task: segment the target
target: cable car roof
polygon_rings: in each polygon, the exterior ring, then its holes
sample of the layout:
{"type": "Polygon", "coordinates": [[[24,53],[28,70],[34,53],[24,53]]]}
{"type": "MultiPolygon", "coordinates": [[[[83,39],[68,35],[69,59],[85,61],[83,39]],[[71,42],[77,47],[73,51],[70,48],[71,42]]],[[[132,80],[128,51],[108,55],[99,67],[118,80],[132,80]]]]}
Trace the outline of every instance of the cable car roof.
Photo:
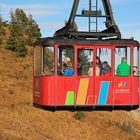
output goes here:
{"type": "Polygon", "coordinates": [[[65,44],[66,45],[76,45],[74,44],[81,45],[91,45],[96,44],[107,45],[111,44],[110,45],[116,44],[114,45],[126,45],[133,44],[137,46],[139,45],[139,42],[135,40],[131,39],[110,39],[102,40],[82,39],[75,39],[63,38],[51,37],[47,37],[45,38],[41,38],[35,41],[34,44],[35,45],[42,45],[40,46],[49,45],[59,44],[61,45],[65,44]]]}

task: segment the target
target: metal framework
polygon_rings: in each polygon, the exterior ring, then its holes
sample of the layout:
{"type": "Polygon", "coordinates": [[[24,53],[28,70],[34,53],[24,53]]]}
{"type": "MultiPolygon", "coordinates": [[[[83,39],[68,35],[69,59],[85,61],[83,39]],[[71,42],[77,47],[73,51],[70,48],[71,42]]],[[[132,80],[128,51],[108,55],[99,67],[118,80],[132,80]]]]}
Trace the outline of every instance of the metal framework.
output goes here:
{"type": "Polygon", "coordinates": [[[116,37],[117,39],[121,39],[121,34],[119,29],[115,22],[114,17],[113,19],[113,14],[110,2],[109,0],[102,0],[103,7],[105,12],[105,15],[102,15],[102,11],[100,10],[98,10],[98,0],[94,0],[95,1],[95,5],[92,5],[92,0],[88,0],[89,4],[89,9],[87,10],[82,10],[81,14],[77,14],[77,10],[79,5],[80,0],[74,0],[73,5],[69,19],[67,23],[64,27],[60,29],[55,32],[54,37],[64,37],[81,39],[86,38],[93,38],[100,39],[105,38],[116,37]],[[89,30],[85,32],[86,31],[74,31],[73,26],[75,19],[75,17],[88,17],[89,19],[89,30]],[[99,32],[98,31],[98,19],[101,18],[105,18],[106,20],[105,24],[106,28],[106,29],[99,32]],[[91,29],[91,24],[93,23],[91,20],[91,18],[95,18],[95,25],[96,29],[94,30],[91,29]],[[96,10],[93,10],[94,9],[96,10]]]}

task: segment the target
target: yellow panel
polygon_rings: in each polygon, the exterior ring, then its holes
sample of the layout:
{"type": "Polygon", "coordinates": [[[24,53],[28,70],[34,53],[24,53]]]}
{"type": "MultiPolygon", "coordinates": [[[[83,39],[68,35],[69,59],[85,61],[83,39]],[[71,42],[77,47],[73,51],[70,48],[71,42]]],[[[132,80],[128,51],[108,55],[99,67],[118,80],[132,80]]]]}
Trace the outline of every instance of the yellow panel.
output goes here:
{"type": "Polygon", "coordinates": [[[88,87],[89,79],[81,79],[80,82],[78,93],[78,95],[77,99],[76,104],[80,105],[84,105],[85,103],[87,93],[88,87]]]}

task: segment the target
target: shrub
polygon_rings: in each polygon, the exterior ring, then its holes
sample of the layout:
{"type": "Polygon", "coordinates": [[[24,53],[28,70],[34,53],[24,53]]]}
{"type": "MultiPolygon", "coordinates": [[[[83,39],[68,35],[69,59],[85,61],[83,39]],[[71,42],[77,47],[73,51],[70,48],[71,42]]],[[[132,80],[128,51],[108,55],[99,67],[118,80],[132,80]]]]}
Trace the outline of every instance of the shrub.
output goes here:
{"type": "Polygon", "coordinates": [[[129,134],[134,134],[135,132],[133,125],[129,122],[123,121],[125,122],[119,122],[111,121],[112,120],[108,121],[108,125],[112,127],[118,128],[123,131],[129,134]]]}
{"type": "Polygon", "coordinates": [[[82,120],[87,116],[82,112],[76,112],[73,117],[77,120],[82,120]]]}

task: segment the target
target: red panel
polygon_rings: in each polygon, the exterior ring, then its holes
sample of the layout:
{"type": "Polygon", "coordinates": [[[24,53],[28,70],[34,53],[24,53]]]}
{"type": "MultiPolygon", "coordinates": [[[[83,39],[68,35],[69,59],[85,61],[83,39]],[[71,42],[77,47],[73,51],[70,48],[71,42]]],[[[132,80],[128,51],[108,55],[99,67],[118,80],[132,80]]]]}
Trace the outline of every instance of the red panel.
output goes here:
{"type": "Polygon", "coordinates": [[[126,105],[124,104],[128,105],[131,105],[132,93],[131,82],[130,77],[114,77],[114,104],[117,105],[126,105]]]}
{"type": "Polygon", "coordinates": [[[89,79],[89,83],[87,92],[86,105],[90,105],[95,104],[95,100],[94,87],[94,82],[93,78],[90,77],[89,79]]]}
{"type": "Polygon", "coordinates": [[[33,84],[33,102],[39,104],[41,104],[41,77],[35,76],[34,75],[33,84]]]}
{"type": "Polygon", "coordinates": [[[133,77],[132,80],[132,104],[135,105],[139,105],[139,95],[138,91],[139,87],[139,77],[133,77]]]}
{"type": "Polygon", "coordinates": [[[75,91],[75,82],[74,78],[76,77],[72,76],[57,76],[57,80],[55,86],[56,86],[55,99],[55,105],[65,105],[67,93],[69,91],[75,91]]]}
{"type": "Polygon", "coordinates": [[[41,99],[41,104],[44,105],[54,105],[54,101],[55,95],[54,97],[55,87],[55,76],[44,76],[46,77],[42,77],[42,91],[41,96],[42,94],[41,99]]]}

